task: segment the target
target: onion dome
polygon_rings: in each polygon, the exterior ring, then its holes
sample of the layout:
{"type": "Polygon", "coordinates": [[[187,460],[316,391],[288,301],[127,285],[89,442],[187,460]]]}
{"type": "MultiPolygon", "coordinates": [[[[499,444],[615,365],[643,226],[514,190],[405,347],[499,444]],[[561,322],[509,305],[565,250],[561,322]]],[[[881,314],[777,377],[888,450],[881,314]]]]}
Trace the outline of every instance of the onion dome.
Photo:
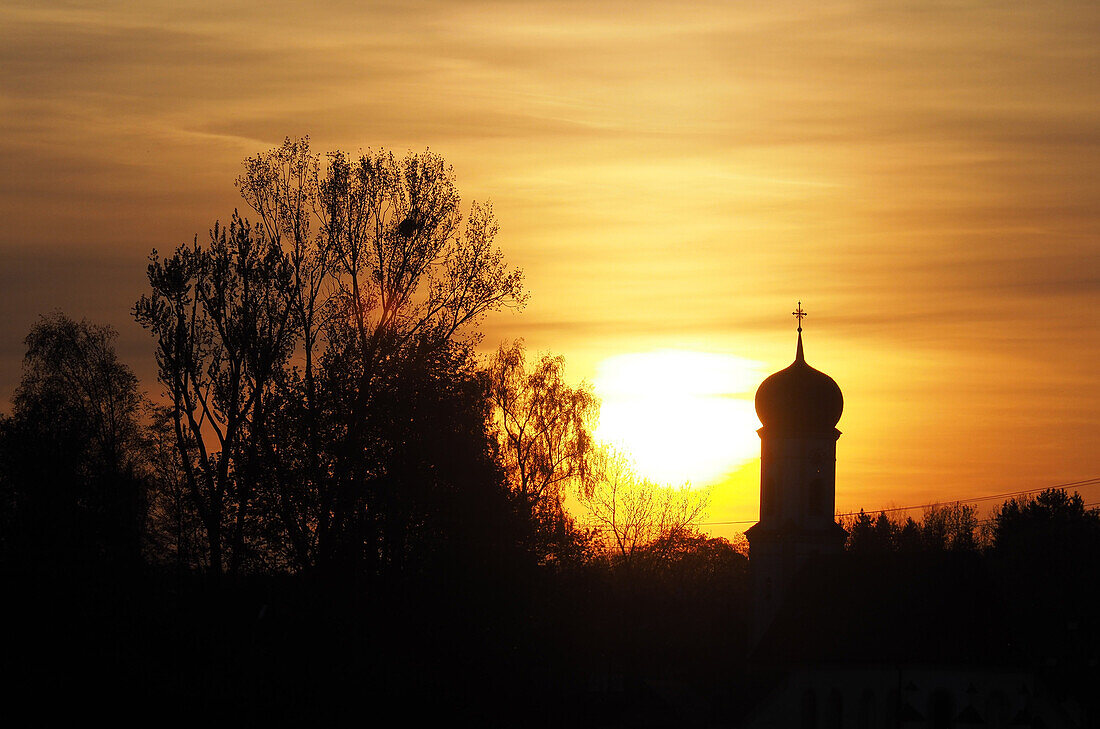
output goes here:
{"type": "Polygon", "coordinates": [[[837,383],[829,376],[809,366],[804,357],[800,325],[795,361],[788,367],[767,377],[756,391],[755,406],[759,418],[765,429],[774,431],[796,433],[817,433],[833,431],[843,411],[843,396],[837,383]]]}

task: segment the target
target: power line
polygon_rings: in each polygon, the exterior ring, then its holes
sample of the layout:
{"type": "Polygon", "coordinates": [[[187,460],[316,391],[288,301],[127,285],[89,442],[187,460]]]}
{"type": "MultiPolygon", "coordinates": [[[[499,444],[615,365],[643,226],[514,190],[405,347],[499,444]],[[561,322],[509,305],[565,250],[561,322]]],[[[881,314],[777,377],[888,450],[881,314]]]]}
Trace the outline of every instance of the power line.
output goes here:
{"type": "MultiPolygon", "coordinates": [[[[757,523],[758,520],[740,520],[738,521],[710,522],[699,522],[699,526],[728,525],[757,523]]],[[[601,526],[599,527],[591,527],[592,531],[603,532],[608,532],[613,531],[613,527],[601,526]]],[[[1084,509],[1100,507],[1100,501],[1082,504],[1084,509]]],[[[976,521],[975,524],[979,526],[993,522],[994,518],[991,517],[986,519],[976,521]]],[[[948,505],[962,502],[942,502],[943,504],[948,505]]],[[[855,513],[846,515],[855,515],[859,512],[855,513]]],[[[865,512],[868,513],[878,513],[876,512],[865,512]]],[[[1017,492],[1021,494],[1027,492],[1017,492]]]]}
{"type": "MultiPolygon", "coordinates": [[[[1100,477],[1094,477],[1083,480],[985,496],[937,502],[920,505],[867,510],[863,509],[864,513],[873,514],[915,510],[964,503],[977,502],[1035,493],[1053,489],[1091,486],[1100,484],[1100,477]]],[[[708,526],[750,524],[755,523],[759,520],[737,520],[733,521],[709,522],[700,522],[698,526],[708,526]]],[[[857,516],[860,511],[836,514],[835,517],[857,516]]],[[[1096,504],[1089,504],[1085,507],[1097,506],[1100,502],[1096,504]]]]}
{"type": "MultiPolygon", "coordinates": [[[[966,503],[983,501],[1040,492],[1051,489],[1063,489],[1071,487],[1086,486],[1100,484],[1100,477],[1081,481],[1004,493],[978,497],[937,502],[922,505],[902,507],[895,507],[871,510],[862,510],[866,513],[876,513],[914,510],[959,503],[966,503]]],[[[860,512],[839,513],[835,516],[857,516],[860,512]]]]}
{"type": "MultiPolygon", "coordinates": [[[[981,520],[975,522],[977,526],[989,524],[995,521],[995,517],[991,517],[981,520]]],[[[1083,509],[1089,509],[1095,507],[1100,506],[1100,501],[1096,501],[1098,502],[1094,502],[1083,504],[1083,509]]]]}

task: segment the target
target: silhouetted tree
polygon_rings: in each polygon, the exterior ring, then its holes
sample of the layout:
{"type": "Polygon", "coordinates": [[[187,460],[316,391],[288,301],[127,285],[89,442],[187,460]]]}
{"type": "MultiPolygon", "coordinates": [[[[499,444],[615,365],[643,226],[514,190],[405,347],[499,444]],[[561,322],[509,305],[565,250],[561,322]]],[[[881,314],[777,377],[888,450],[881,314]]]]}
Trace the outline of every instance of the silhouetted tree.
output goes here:
{"type": "MultiPolygon", "coordinates": [[[[489,205],[472,204],[464,223],[452,170],[435,154],[366,153],[356,160],[331,152],[324,167],[305,140],[289,141],[248,161],[236,185],[260,219],[255,229],[235,215],[228,229],[216,226],[208,246],[182,247],[163,262],[155,254],[150,268],[151,293],[138,302],[134,315],[157,336],[160,379],[168,389],[182,471],[207,537],[208,569],[237,571],[245,554],[306,569],[346,563],[379,570],[401,551],[415,511],[402,510],[412,486],[393,476],[395,465],[415,450],[404,424],[422,420],[406,408],[430,395],[428,388],[449,388],[445,371],[461,382],[470,381],[468,341],[476,339],[475,324],[485,312],[524,303],[520,272],[507,267],[494,243],[497,228],[489,205]]],[[[484,403],[471,396],[436,403],[442,409],[458,402],[487,418],[484,403]]],[[[430,464],[439,454],[425,454],[421,462],[430,464]]],[[[485,398],[484,382],[473,388],[485,398]]]]}
{"type": "Polygon", "coordinates": [[[245,159],[245,172],[235,181],[245,202],[258,214],[258,227],[269,242],[286,253],[292,274],[284,293],[295,323],[296,360],[302,368],[286,368],[276,376],[276,396],[271,400],[278,423],[257,433],[263,459],[262,467],[269,489],[259,497],[267,499],[268,512],[280,515],[291,560],[303,569],[315,564],[317,531],[326,527],[319,502],[328,489],[325,481],[329,465],[323,457],[322,436],[331,435],[324,430],[323,393],[318,393],[317,378],[325,328],[334,312],[333,297],[338,289],[336,247],[347,212],[326,196],[336,187],[330,177],[341,178],[345,168],[338,163],[328,177],[321,179],[319,156],[311,152],[308,138],[285,140],[281,146],[245,159]]]}
{"type": "Polygon", "coordinates": [[[875,520],[873,532],[875,549],[885,552],[896,550],[896,527],[883,511],[878,516],[875,520]]]}
{"type": "Polygon", "coordinates": [[[719,537],[708,537],[693,527],[679,531],[662,542],[651,543],[644,551],[650,553],[654,571],[674,575],[685,585],[691,584],[693,589],[714,588],[722,581],[742,581],[747,578],[748,562],[746,555],[738,551],[730,541],[719,537]]]}
{"type": "Polygon", "coordinates": [[[151,290],[134,307],[135,318],[155,335],[159,381],[166,387],[181,465],[191,498],[205,528],[207,569],[215,576],[227,571],[236,573],[244,558],[256,483],[248,465],[254,462],[268,413],[267,402],[275,378],[288,359],[294,339],[292,314],[286,295],[292,273],[287,257],[278,246],[258,234],[235,213],[228,228],[216,224],[206,245],[180,246],[170,258],[162,259],[154,252],[147,272],[151,290]]]}
{"type": "Polygon", "coordinates": [[[921,532],[924,549],[928,551],[973,551],[977,549],[977,536],[978,524],[976,507],[957,502],[953,504],[938,506],[931,506],[926,509],[921,522],[921,532]]]}
{"type": "Polygon", "coordinates": [[[1100,511],[1086,509],[1079,493],[1068,494],[1062,489],[1048,489],[1031,498],[1014,498],[1005,502],[994,513],[993,548],[1001,553],[1017,555],[1040,554],[1052,559],[1055,555],[1079,555],[1093,548],[1100,536],[1100,511]]]}
{"type": "Polygon", "coordinates": [[[978,547],[979,524],[975,507],[959,503],[947,505],[928,507],[919,522],[908,516],[904,523],[892,521],[883,510],[875,519],[861,510],[859,514],[846,523],[849,535],[846,547],[849,551],[868,554],[881,554],[900,551],[906,553],[956,551],[975,551],[978,547]]]}
{"type": "Polygon", "coordinates": [[[145,550],[147,561],[156,564],[172,565],[181,572],[202,568],[206,562],[205,533],[190,491],[185,470],[180,459],[172,410],[164,406],[152,408],[146,446],[148,461],[148,515],[145,532],[145,550]]]}
{"type": "Polygon", "coordinates": [[[919,524],[911,517],[906,517],[905,522],[898,531],[896,540],[898,551],[903,553],[910,554],[920,552],[922,548],[921,533],[919,524]]]}
{"type": "Polygon", "coordinates": [[[323,211],[323,235],[329,237],[337,264],[332,312],[325,327],[327,346],[323,360],[330,401],[331,438],[334,446],[329,478],[319,484],[318,510],[310,515],[317,527],[301,531],[315,536],[315,561],[344,561],[350,554],[384,554],[393,532],[384,507],[391,495],[384,476],[391,456],[392,441],[380,436],[387,422],[384,408],[409,362],[449,356],[448,352],[464,351],[462,337],[477,338],[473,326],[487,312],[524,303],[521,272],[507,267],[494,241],[498,229],[489,206],[473,203],[464,223],[453,171],[437,154],[410,154],[401,160],[386,152],[367,153],[354,162],[338,152],[331,154],[326,175],[319,187],[318,209],[323,211]]]}
{"type": "Polygon", "coordinates": [[[13,397],[13,415],[2,422],[2,475],[5,505],[4,545],[9,557],[43,563],[86,563],[134,568],[139,562],[144,509],[142,430],[138,418],[144,402],[131,369],[118,360],[114,347],[115,330],[55,313],[41,318],[27,336],[22,380],[13,397]]]}
{"type": "Polygon", "coordinates": [[[859,553],[872,551],[875,543],[874,534],[874,520],[861,509],[859,513],[847,527],[848,531],[848,538],[846,546],[849,551],[859,553]]]}
{"type": "Polygon", "coordinates": [[[362,412],[365,450],[346,468],[357,467],[363,478],[347,496],[365,507],[337,515],[348,520],[340,524],[343,554],[333,555],[342,562],[356,564],[371,573],[408,575],[433,570],[444,564],[455,570],[462,562],[481,567],[508,557],[506,545],[519,541],[505,478],[489,429],[487,381],[470,349],[457,345],[446,347],[427,346],[420,352],[406,352],[398,367],[388,367],[377,375],[386,384],[375,393],[369,410],[362,412]]]}
{"type": "MultiPolygon", "coordinates": [[[[991,562],[1003,585],[1006,608],[1015,627],[1013,639],[1049,673],[1048,678],[1061,687],[1075,687],[1081,697],[1095,697],[1096,657],[1100,651],[1100,628],[1094,619],[1100,608],[1100,511],[1086,508],[1079,493],[1067,494],[1063,489],[1048,489],[1035,496],[1010,499],[994,512],[991,562]]],[[[1088,700],[1094,712],[1098,709],[1094,698],[1088,700]]]]}
{"type": "Polygon", "coordinates": [[[581,495],[580,502],[586,510],[594,527],[599,533],[606,552],[614,562],[631,568],[644,556],[650,562],[670,559],[679,541],[692,535],[706,508],[707,494],[687,487],[680,488],[658,485],[638,476],[629,460],[621,453],[605,445],[594,456],[592,489],[581,495]]]}
{"type": "Polygon", "coordinates": [[[529,370],[526,365],[523,344],[519,340],[510,347],[501,346],[490,364],[491,394],[498,440],[513,497],[521,513],[536,524],[537,544],[531,546],[542,560],[554,562],[575,562],[585,556],[590,537],[578,528],[564,506],[564,496],[589,492],[592,484],[590,462],[595,446],[590,432],[599,404],[587,383],[572,388],[564,379],[564,358],[545,355],[529,370]]]}

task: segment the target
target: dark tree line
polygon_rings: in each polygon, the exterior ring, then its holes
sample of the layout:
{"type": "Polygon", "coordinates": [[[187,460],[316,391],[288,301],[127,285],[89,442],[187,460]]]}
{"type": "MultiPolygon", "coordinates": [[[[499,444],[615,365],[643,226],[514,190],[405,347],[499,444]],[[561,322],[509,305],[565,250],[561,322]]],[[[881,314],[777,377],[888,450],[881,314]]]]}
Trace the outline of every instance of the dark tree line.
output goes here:
{"type": "Polygon", "coordinates": [[[901,519],[892,519],[883,511],[876,518],[862,510],[857,515],[842,522],[849,533],[846,547],[850,552],[870,554],[895,552],[905,554],[951,551],[960,552],[975,551],[987,540],[990,532],[982,529],[976,508],[967,504],[957,503],[925,508],[922,518],[914,519],[911,515],[901,519]]]}
{"type": "Polygon", "coordinates": [[[1094,615],[1100,607],[1100,509],[1087,509],[1080,494],[1049,488],[1037,494],[1008,499],[982,519],[975,508],[962,503],[928,508],[921,518],[891,519],[884,511],[874,518],[862,511],[845,526],[850,530],[847,548],[850,558],[866,560],[861,580],[871,586],[887,581],[885,572],[904,574],[924,570],[924,574],[949,574],[964,564],[963,572],[992,586],[983,603],[969,609],[996,614],[1006,624],[1000,641],[1038,670],[1058,694],[1083,702],[1094,716],[1100,709],[1094,697],[1100,634],[1094,615]]]}
{"type": "Polygon", "coordinates": [[[1100,509],[1086,509],[1081,495],[1052,487],[1033,496],[1010,498],[994,509],[987,518],[980,518],[977,508],[961,502],[927,507],[921,517],[890,518],[884,510],[874,517],[862,510],[855,516],[841,521],[848,531],[847,551],[857,554],[908,554],[950,552],[979,552],[1021,564],[1037,559],[1044,562],[1056,555],[1090,555],[1100,544],[1100,509]]]}

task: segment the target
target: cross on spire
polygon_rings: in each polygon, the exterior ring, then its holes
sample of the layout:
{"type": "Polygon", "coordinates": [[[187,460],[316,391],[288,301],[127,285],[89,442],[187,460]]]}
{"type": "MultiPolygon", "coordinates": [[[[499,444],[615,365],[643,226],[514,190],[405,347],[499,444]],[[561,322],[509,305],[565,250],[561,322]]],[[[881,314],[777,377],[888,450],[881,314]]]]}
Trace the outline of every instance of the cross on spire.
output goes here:
{"type": "Polygon", "coordinates": [[[796,317],[798,321],[798,326],[797,330],[800,334],[802,332],[801,321],[808,314],[801,308],[801,302],[799,301],[796,311],[792,312],[792,315],[796,317]]]}

